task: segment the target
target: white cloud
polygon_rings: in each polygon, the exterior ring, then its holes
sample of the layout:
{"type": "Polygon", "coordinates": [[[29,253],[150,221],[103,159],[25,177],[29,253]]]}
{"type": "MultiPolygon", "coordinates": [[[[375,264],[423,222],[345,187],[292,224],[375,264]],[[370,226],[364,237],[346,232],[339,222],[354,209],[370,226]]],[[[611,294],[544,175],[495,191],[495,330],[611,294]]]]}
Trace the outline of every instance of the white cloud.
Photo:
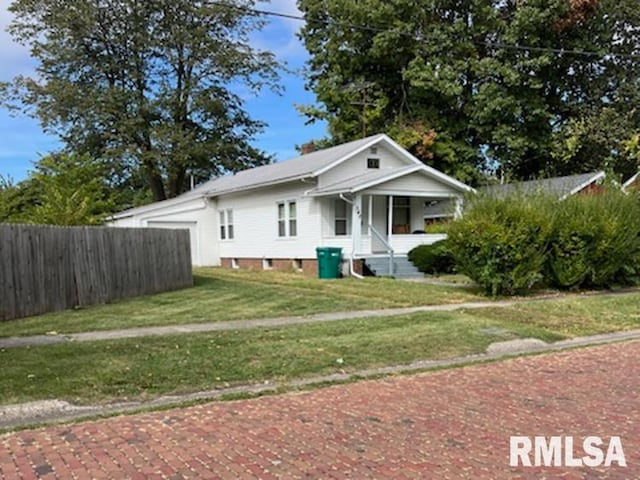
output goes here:
{"type": "Polygon", "coordinates": [[[0,71],[0,81],[5,80],[9,80],[15,76],[21,74],[29,75],[33,73],[35,64],[30,56],[28,47],[19,44],[14,41],[6,29],[14,16],[8,10],[8,4],[5,4],[0,7],[0,64],[2,68],[0,71]]]}
{"type": "MultiPolygon", "coordinates": [[[[291,62],[296,63],[307,58],[307,52],[302,42],[298,39],[297,34],[305,22],[299,20],[283,18],[275,16],[266,16],[268,23],[265,27],[262,32],[254,36],[255,46],[263,50],[267,50],[273,52],[279,59],[291,62]]],[[[255,8],[261,10],[296,16],[302,16],[301,11],[297,8],[297,4],[296,0],[273,0],[269,2],[257,2],[255,8]]]]}

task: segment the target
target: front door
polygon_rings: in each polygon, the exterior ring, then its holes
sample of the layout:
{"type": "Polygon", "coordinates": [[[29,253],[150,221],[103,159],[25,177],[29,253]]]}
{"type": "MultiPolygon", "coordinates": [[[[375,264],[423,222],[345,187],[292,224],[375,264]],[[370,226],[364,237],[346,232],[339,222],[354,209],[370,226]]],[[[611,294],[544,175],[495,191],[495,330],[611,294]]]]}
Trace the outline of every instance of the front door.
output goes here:
{"type": "MultiPolygon", "coordinates": [[[[373,196],[373,207],[372,224],[377,231],[388,241],[389,239],[387,238],[388,230],[387,226],[388,222],[387,214],[388,202],[388,197],[384,196],[373,196]]],[[[386,253],[388,248],[381,242],[377,236],[372,235],[372,253],[386,253]]]]}

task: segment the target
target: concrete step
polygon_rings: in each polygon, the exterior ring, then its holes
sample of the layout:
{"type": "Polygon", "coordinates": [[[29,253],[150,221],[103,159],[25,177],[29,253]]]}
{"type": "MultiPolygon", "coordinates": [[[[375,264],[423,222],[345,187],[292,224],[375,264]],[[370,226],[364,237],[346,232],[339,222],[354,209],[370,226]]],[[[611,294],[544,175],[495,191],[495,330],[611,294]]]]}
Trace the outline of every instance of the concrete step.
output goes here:
{"type": "MultiPolygon", "coordinates": [[[[394,256],[393,263],[393,276],[397,278],[418,278],[424,275],[410,262],[406,256],[394,256]]],[[[364,259],[369,270],[376,276],[389,276],[389,257],[369,257],[364,259]]]]}

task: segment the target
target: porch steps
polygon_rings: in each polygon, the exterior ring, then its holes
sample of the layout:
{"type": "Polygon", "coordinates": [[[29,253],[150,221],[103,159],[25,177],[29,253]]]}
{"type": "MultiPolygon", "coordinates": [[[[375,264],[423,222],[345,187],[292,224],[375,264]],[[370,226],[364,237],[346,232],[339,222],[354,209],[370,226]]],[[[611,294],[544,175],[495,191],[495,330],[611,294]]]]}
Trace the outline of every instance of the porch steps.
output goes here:
{"type": "MultiPolygon", "coordinates": [[[[393,276],[397,278],[419,278],[425,275],[421,272],[408,260],[407,256],[394,256],[393,276]]],[[[376,276],[385,276],[389,275],[389,257],[377,256],[375,257],[368,257],[364,259],[367,268],[376,276]]]]}

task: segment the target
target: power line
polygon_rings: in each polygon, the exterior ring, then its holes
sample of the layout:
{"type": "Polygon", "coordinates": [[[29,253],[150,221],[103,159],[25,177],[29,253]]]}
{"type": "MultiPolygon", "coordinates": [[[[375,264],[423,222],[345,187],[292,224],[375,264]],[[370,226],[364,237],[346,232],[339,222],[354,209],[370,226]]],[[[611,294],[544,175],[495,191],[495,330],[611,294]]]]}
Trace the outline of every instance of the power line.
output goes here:
{"type": "MultiPolygon", "coordinates": [[[[522,51],[554,53],[562,55],[566,54],[585,57],[633,59],[640,59],[640,54],[632,54],[609,52],[599,52],[547,47],[539,47],[505,43],[503,42],[492,42],[474,41],[476,44],[491,48],[509,49],[522,51]]],[[[266,16],[305,22],[308,21],[304,16],[248,7],[238,6],[216,1],[210,1],[209,4],[237,10],[257,16],[266,16]]],[[[411,38],[415,40],[419,40],[419,38],[410,33],[388,28],[380,28],[346,22],[339,22],[327,20],[315,19],[312,21],[326,25],[336,24],[343,27],[364,31],[376,33],[394,33],[411,38]]]]}

